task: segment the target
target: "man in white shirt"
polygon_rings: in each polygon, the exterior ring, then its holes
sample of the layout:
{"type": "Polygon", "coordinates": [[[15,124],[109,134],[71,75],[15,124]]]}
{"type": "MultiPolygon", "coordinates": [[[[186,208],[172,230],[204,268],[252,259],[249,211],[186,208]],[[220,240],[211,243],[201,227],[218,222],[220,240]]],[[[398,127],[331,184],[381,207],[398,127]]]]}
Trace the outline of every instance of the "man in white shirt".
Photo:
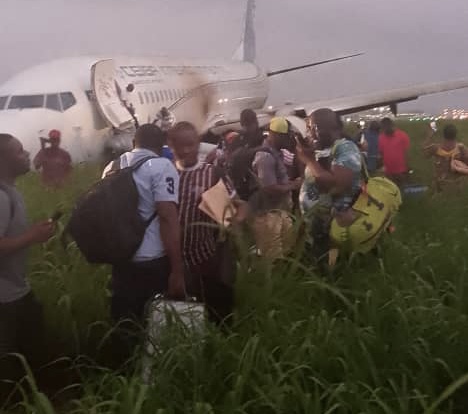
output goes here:
{"type": "Polygon", "coordinates": [[[177,206],[178,200],[179,175],[174,166],[169,160],[160,156],[164,140],[163,132],[155,125],[147,124],[140,127],[136,132],[133,151],[125,153],[117,160],[107,166],[103,173],[104,177],[118,162],[120,168],[128,167],[147,157],[155,157],[145,162],[133,175],[140,197],[138,210],[142,218],[148,220],[157,212],[156,216],[147,229],[142,243],[131,261],[114,265],[112,271],[112,293],[111,314],[116,321],[131,318],[143,323],[145,306],[157,293],[167,293],[170,298],[183,298],[185,294],[183,267],[177,206]]]}

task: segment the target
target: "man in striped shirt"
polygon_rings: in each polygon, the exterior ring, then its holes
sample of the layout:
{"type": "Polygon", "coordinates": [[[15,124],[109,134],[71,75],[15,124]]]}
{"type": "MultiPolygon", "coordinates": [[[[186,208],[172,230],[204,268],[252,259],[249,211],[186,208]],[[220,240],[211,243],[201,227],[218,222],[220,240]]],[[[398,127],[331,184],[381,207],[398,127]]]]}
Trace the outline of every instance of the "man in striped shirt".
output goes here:
{"type": "Polygon", "coordinates": [[[206,304],[210,320],[218,324],[225,322],[232,312],[233,302],[233,289],[227,281],[223,271],[223,249],[218,240],[219,233],[215,222],[198,208],[203,193],[219,182],[220,176],[213,165],[199,162],[198,155],[200,142],[198,134],[194,126],[187,122],[178,122],[169,132],[169,144],[173,151],[180,177],[179,184],[179,220],[182,231],[183,255],[186,268],[189,278],[188,288],[190,293],[202,298],[206,304]]]}

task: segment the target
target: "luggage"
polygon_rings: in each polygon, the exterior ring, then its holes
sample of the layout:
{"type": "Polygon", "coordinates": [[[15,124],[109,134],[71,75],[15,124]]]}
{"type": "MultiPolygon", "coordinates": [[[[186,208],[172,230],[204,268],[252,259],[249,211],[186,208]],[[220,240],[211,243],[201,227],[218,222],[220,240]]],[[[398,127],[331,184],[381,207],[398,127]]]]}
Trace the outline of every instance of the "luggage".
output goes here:
{"type": "Polygon", "coordinates": [[[147,338],[145,346],[145,353],[143,359],[143,371],[142,375],[145,382],[150,382],[152,368],[159,349],[163,343],[164,339],[170,340],[174,340],[174,336],[179,337],[201,338],[205,332],[205,305],[194,300],[182,301],[174,301],[165,299],[162,295],[157,295],[149,306],[148,310],[147,325],[147,338]]]}
{"type": "Polygon", "coordinates": [[[368,178],[367,184],[363,189],[352,208],[357,216],[351,225],[343,227],[338,224],[336,219],[332,220],[330,232],[330,236],[333,246],[341,251],[357,253],[366,253],[373,249],[383,232],[387,230],[391,225],[392,220],[402,203],[401,193],[397,185],[388,179],[383,177],[368,178]]]}

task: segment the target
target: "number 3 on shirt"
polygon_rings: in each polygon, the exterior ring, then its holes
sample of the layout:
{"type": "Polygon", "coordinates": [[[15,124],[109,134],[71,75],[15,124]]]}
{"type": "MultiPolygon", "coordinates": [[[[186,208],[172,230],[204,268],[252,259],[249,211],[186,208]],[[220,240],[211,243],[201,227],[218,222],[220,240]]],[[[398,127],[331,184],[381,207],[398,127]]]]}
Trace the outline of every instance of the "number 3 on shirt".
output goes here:
{"type": "Polygon", "coordinates": [[[167,186],[167,190],[169,194],[174,195],[175,189],[174,178],[171,177],[167,177],[166,180],[167,186]]]}

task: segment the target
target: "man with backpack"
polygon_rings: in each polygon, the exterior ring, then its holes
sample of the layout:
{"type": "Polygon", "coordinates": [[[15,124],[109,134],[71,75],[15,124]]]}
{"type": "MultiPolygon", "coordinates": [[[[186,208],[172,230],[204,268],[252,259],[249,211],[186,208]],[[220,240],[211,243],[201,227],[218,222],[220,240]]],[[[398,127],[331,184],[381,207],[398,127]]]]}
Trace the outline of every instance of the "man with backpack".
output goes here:
{"type": "Polygon", "coordinates": [[[132,258],[113,264],[112,275],[112,293],[111,314],[116,321],[131,318],[143,322],[145,306],[157,293],[167,293],[170,298],[185,298],[185,289],[180,238],[180,230],[177,210],[179,186],[179,176],[173,164],[168,159],[161,157],[165,137],[161,129],[154,125],[147,124],[142,126],[135,132],[134,149],[108,165],[104,171],[103,176],[111,175],[114,171],[128,167],[133,167],[133,179],[139,194],[138,207],[139,216],[146,222],[142,241],[132,258]]]}
{"type": "Polygon", "coordinates": [[[253,230],[258,250],[262,256],[275,259],[287,253],[291,246],[291,239],[292,221],[289,215],[292,205],[291,192],[300,188],[302,178],[290,181],[281,150],[287,146],[289,135],[289,126],[286,118],[275,118],[270,122],[268,135],[262,146],[255,149],[253,160],[251,164],[251,175],[257,186],[249,198],[249,205],[254,216],[253,223],[253,230]]]}
{"type": "Polygon", "coordinates": [[[22,195],[18,191],[15,185],[16,179],[29,171],[30,167],[29,153],[25,151],[19,140],[8,134],[0,134],[0,383],[6,378],[11,379],[18,373],[16,365],[17,359],[13,357],[7,359],[6,354],[15,352],[24,353],[29,359],[40,347],[40,341],[42,321],[42,309],[31,290],[26,278],[26,268],[27,250],[32,245],[46,242],[54,233],[54,224],[52,220],[48,220],[29,226],[27,222],[26,212],[22,195]]]}
{"type": "Polygon", "coordinates": [[[336,262],[338,251],[344,253],[366,253],[373,249],[382,233],[388,229],[401,203],[400,191],[394,183],[384,177],[369,177],[359,150],[355,143],[344,137],[341,125],[334,111],[326,107],[313,112],[311,116],[311,140],[298,145],[298,154],[306,165],[305,180],[301,199],[305,215],[308,219],[313,240],[312,252],[321,265],[328,254],[329,264],[332,265],[336,262]]]}

